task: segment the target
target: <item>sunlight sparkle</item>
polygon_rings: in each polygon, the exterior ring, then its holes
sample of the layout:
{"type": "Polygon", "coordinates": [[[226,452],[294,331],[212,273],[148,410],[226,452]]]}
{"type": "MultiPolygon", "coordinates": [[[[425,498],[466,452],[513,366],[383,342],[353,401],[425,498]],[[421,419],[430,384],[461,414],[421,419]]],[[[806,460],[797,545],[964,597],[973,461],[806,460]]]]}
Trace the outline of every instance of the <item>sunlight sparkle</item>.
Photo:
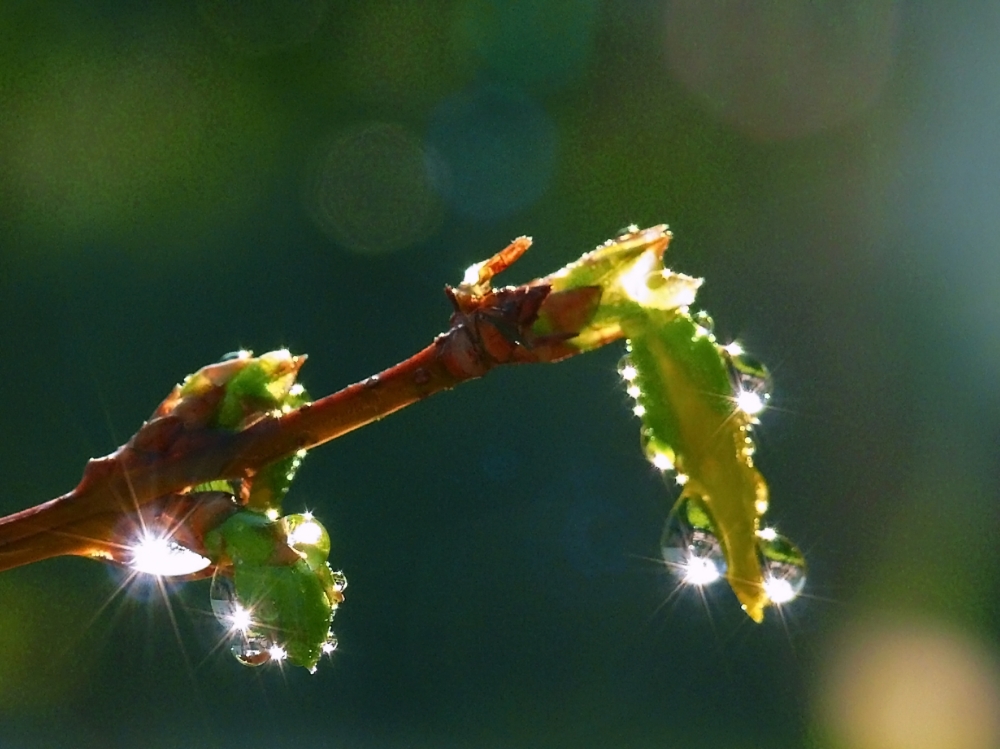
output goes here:
{"type": "Polygon", "coordinates": [[[131,549],[132,555],[130,566],[136,571],[158,576],[183,576],[203,570],[211,564],[210,560],[165,537],[143,534],[131,549]]]}
{"type": "Polygon", "coordinates": [[[288,534],[288,543],[291,545],[301,544],[302,545],[313,545],[319,542],[322,538],[323,531],[320,525],[313,521],[309,520],[295,527],[292,532],[288,534]]]}
{"type": "Polygon", "coordinates": [[[672,470],[674,468],[674,464],[670,457],[664,453],[658,451],[653,457],[651,461],[654,467],[662,471],[672,470]]]}
{"type": "Polygon", "coordinates": [[[484,264],[483,262],[472,264],[465,270],[462,283],[464,285],[471,286],[479,284],[480,272],[484,264]]]}
{"type": "Polygon", "coordinates": [[[252,627],[253,621],[250,611],[237,604],[230,617],[233,629],[244,633],[252,627]]]}
{"type": "Polygon", "coordinates": [[[685,583],[696,586],[704,586],[712,583],[718,580],[721,576],[718,568],[715,563],[708,559],[697,557],[690,557],[688,561],[684,566],[684,572],[683,579],[685,583]]]}
{"type": "Polygon", "coordinates": [[[763,586],[765,591],[772,603],[779,605],[792,601],[797,595],[791,583],[787,580],[769,575],[764,581],[763,586]]]}
{"type": "Polygon", "coordinates": [[[741,390],[736,397],[736,406],[744,413],[753,417],[765,409],[765,400],[757,392],[741,390]]]}

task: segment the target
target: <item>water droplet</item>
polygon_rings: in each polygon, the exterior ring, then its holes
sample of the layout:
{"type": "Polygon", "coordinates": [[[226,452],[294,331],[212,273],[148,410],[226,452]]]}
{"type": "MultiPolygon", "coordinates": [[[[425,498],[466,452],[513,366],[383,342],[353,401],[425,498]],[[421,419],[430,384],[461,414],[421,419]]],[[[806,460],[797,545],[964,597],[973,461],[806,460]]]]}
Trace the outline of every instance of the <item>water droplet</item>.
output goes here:
{"type": "Polygon", "coordinates": [[[241,349],[239,350],[228,352],[221,357],[219,361],[221,362],[245,359],[252,357],[252,352],[250,351],[241,349]]]}
{"type": "Polygon", "coordinates": [[[704,310],[700,310],[692,315],[692,319],[698,328],[697,332],[701,335],[706,336],[712,336],[714,333],[714,321],[710,315],[704,310]]]}
{"type": "Polygon", "coordinates": [[[714,582],[724,576],[726,569],[726,562],[711,520],[702,502],[694,497],[684,497],[678,503],[667,522],[661,540],[661,553],[670,570],[686,584],[701,586],[714,582]]]}
{"type": "Polygon", "coordinates": [[[668,445],[654,436],[652,432],[649,428],[644,428],[640,434],[640,439],[643,452],[647,459],[657,468],[664,471],[675,469],[675,454],[673,449],[668,445]]]}
{"type": "Polygon", "coordinates": [[[801,593],[806,581],[806,562],[800,550],[788,539],[768,528],[758,533],[758,546],[761,557],[765,591],[773,604],[779,605],[791,601],[801,593]]]}
{"type": "Polygon", "coordinates": [[[232,625],[234,616],[240,605],[237,598],[234,584],[232,579],[221,574],[216,574],[212,580],[210,591],[210,601],[213,612],[218,621],[228,628],[232,625]]]}
{"type": "Polygon", "coordinates": [[[272,657],[271,652],[275,647],[269,639],[254,633],[238,638],[231,646],[230,650],[234,657],[242,664],[253,667],[259,666],[270,661],[272,657]]]}
{"type": "Polygon", "coordinates": [[[638,376],[638,372],[636,368],[632,363],[630,357],[624,355],[619,362],[617,370],[622,379],[631,383],[638,376]]]}
{"type": "Polygon", "coordinates": [[[733,384],[737,407],[748,415],[753,416],[761,412],[765,407],[771,395],[771,376],[765,365],[747,354],[736,343],[722,348],[727,360],[730,379],[733,384]]]}
{"type": "Polygon", "coordinates": [[[336,651],[338,647],[338,641],[335,635],[331,632],[326,640],[321,647],[322,652],[327,655],[329,655],[336,651]]]}
{"type": "Polygon", "coordinates": [[[343,572],[338,570],[332,572],[332,576],[333,584],[336,590],[341,592],[345,590],[348,584],[347,579],[343,572]]]}
{"type": "Polygon", "coordinates": [[[171,538],[158,535],[151,530],[147,530],[130,546],[131,558],[128,565],[135,571],[162,577],[183,576],[198,572],[211,565],[211,560],[178,543],[171,538]]]}

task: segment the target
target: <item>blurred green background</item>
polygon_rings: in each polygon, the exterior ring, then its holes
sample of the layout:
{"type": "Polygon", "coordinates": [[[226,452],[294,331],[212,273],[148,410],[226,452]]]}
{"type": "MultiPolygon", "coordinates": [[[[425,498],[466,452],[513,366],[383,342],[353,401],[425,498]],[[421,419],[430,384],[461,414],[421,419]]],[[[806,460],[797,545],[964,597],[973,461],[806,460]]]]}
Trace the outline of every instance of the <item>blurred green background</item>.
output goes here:
{"type": "Polygon", "coordinates": [[[323,447],[309,457],[285,506],[312,509],[328,526],[351,588],[334,625],[342,648],[320,671],[245,669],[220,650],[204,582],[176,591],[170,610],[154,591],[133,589],[109,602],[121,576],[93,562],[63,558],[0,575],[0,748],[597,747],[944,749],[1000,747],[997,448],[1000,443],[1000,7],[975,3],[622,0],[451,1],[241,0],[130,3],[3,0],[0,4],[0,363],[4,395],[0,511],[9,513],[71,489],[87,458],[107,453],[131,435],[179,377],[237,347],[308,352],[302,379],[313,394],[327,393],[413,354],[446,326],[449,308],[441,287],[519,234],[533,235],[536,245],[506,280],[520,282],[558,267],[629,224],[671,223],[670,267],[707,278],[698,302],[713,314],[720,338],[737,338],[774,371],[776,391],[759,433],[759,462],[772,487],[772,521],[805,549],[811,566],[806,596],[754,627],[727,590],[680,591],[656,558],[670,497],[644,459],[611,349],[553,366],[502,370],[323,447]]]}

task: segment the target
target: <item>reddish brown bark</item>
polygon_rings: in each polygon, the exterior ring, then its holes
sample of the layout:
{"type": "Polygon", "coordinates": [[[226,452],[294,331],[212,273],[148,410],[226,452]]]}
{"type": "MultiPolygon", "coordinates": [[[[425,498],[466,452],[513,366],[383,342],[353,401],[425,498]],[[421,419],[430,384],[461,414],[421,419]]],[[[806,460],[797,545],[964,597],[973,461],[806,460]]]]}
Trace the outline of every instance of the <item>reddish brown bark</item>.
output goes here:
{"type": "Polygon", "coordinates": [[[478,283],[447,290],[456,308],[449,329],[421,351],[389,369],[289,413],[263,419],[240,432],[191,426],[176,415],[154,416],[127,443],[108,456],[89,461],[78,487],[58,498],[0,519],[0,571],[55,556],[71,554],[127,563],[126,529],[140,527],[149,516],[167,514],[182,543],[198,551],[202,533],[223,515],[218,493],[186,494],[193,486],[219,479],[251,479],[259,468],[298,451],[312,448],[462,382],[480,377],[500,364],[555,361],[577,353],[567,342],[586,322],[600,297],[600,289],[588,287],[550,295],[548,285],[541,281],[494,290],[488,281],[525,251],[530,242],[523,237],[482,265],[478,283]],[[531,327],[546,302],[551,306],[550,319],[567,321],[554,334],[535,336],[531,327]]]}

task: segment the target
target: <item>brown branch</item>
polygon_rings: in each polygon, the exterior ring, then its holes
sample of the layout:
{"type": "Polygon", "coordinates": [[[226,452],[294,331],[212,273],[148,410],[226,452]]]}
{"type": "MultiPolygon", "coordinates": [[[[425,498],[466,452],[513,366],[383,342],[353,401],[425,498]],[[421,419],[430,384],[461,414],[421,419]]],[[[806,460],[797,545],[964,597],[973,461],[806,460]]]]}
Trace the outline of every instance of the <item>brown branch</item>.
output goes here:
{"type": "MultiPolygon", "coordinates": [[[[286,414],[266,417],[240,432],[191,425],[175,414],[153,417],[127,443],[108,456],[89,461],[79,485],[61,497],[0,519],[0,571],[59,555],[77,555],[128,563],[128,535],[154,515],[168,515],[177,528],[205,530],[221,517],[216,492],[215,503],[202,503],[186,493],[195,485],[221,479],[251,479],[260,468],[300,450],[312,448],[464,381],[480,377],[501,364],[556,361],[578,352],[566,343],[582,326],[600,298],[600,289],[588,287],[551,294],[545,279],[520,286],[493,290],[488,281],[525,251],[531,242],[523,237],[481,265],[478,282],[447,290],[456,308],[450,328],[417,354],[382,372],[286,414]],[[544,304],[550,304],[550,317],[563,320],[563,329],[538,337],[531,328],[544,304]]],[[[201,536],[197,530],[187,543],[197,550],[201,536]]]]}

